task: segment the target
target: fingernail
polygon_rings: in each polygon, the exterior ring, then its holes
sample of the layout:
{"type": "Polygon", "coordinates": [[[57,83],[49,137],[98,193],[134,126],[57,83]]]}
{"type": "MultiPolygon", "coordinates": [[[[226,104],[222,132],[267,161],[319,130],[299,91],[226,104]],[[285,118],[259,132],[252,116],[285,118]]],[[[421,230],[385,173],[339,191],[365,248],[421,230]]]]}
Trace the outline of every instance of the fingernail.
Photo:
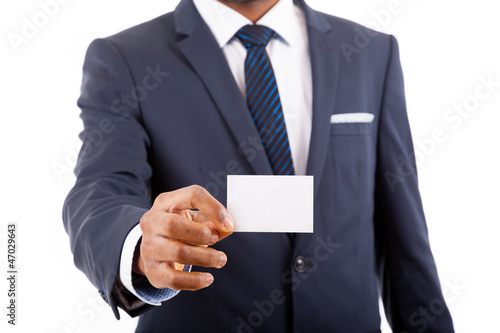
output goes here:
{"type": "Polygon", "coordinates": [[[232,220],[228,215],[224,220],[223,223],[223,225],[226,231],[232,231],[234,226],[234,222],[232,220]]]}
{"type": "Polygon", "coordinates": [[[221,254],[219,260],[219,267],[223,267],[226,263],[227,262],[227,258],[225,254],[221,254]]]}
{"type": "Polygon", "coordinates": [[[210,245],[211,245],[215,244],[218,240],[218,238],[219,238],[217,233],[213,233],[213,234],[210,240],[210,245]]]}
{"type": "Polygon", "coordinates": [[[209,273],[206,277],[206,284],[207,286],[213,283],[214,279],[214,277],[210,274],[209,273]]]}

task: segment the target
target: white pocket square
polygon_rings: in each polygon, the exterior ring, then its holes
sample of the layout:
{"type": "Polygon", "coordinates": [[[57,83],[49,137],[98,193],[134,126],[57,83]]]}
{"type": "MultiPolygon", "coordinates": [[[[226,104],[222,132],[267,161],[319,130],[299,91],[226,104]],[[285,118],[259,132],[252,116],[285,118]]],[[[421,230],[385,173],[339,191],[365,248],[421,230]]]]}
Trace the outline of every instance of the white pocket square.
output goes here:
{"type": "Polygon", "coordinates": [[[370,113],[343,113],[341,114],[333,114],[331,117],[331,122],[332,124],[345,123],[369,123],[373,122],[374,118],[374,115],[370,113]]]}

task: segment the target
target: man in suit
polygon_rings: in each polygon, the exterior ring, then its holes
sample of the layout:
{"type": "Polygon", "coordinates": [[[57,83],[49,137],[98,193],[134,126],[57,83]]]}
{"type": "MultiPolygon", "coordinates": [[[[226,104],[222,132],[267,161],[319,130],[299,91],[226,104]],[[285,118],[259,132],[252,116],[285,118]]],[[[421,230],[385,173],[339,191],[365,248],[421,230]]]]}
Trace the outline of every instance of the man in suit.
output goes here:
{"type": "Polygon", "coordinates": [[[133,316],[140,316],[137,332],[381,332],[378,299],[381,290],[387,316],[395,332],[453,332],[452,320],[443,298],[430,248],[417,182],[411,136],[407,118],[397,42],[392,36],[377,33],[351,22],[314,11],[301,0],[182,0],[175,11],[116,35],[90,44],[84,67],[82,92],[79,101],[84,128],[81,137],[83,144],[75,172],[78,180],[66,199],[63,216],[77,267],[84,272],[118,316],[117,305],[133,316]],[[227,174],[314,175],[314,234],[232,233],[235,222],[225,207],[227,174]]]}

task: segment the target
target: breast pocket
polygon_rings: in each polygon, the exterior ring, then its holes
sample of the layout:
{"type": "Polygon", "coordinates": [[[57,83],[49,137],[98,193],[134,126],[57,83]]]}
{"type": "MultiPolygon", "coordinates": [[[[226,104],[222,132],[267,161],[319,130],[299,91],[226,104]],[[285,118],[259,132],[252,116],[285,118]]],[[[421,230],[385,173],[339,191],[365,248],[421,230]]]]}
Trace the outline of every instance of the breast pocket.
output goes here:
{"type": "Polygon", "coordinates": [[[331,124],[331,137],[338,136],[368,136],[372,134],[373,123],[335,123],[331,124]]]}
{"type": "Polygon", "coordinates": [[[359,207],[366,207],[371,204],[371,195],[373,194],[374,178],[375,146],[374,133],[374,123],[335,123],[331,124],[330,141],[330,154],[334,186],[337,190],[335,200],[339,209],[355,206],[359,207]]]}

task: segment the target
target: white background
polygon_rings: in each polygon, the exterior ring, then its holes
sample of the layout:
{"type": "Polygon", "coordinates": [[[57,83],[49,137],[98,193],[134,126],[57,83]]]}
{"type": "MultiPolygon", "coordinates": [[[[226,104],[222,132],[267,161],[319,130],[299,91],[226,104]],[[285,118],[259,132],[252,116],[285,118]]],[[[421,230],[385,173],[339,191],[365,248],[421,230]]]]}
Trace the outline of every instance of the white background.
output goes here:
{"type": "MultiPolygon", "coordinates": [[[[476,88],[481,86],[481,77],[500,81],[499,19],[495,1],[489,0],[400,0],[396,11],[383,17],[376,14],[393,8],[390,0],[308,0],[313,8],[369,25],[395,35],[399,41],[406,86],[409,115],[419,157],[419,176],[433,250],[444,290],[458,332],[490,332],[498,328],[497,319],[500,312],[499,236],[500,162],[498,157],[500,138],[500,86],[494,87],[492,93],[474,105],[476,88]],[[466,103],[472,111],[450,123],[443,118],[448,109],[466,103]],[[428,141],[439,128],[446,139],[433,144],[428,141]]],[[[11,332],[132,332],[137,322],[125,315],[117,322],[84,275],[73,266],[68,239],[61,220],[61,205],[75,178],[71,172],[79,145],[77,135],[82,127],[76,102],[79,92],[83,59],[87,46],[94,38],[107,36],[172,10],[179,1],[129,0],[66,0],[37,32],[16,49],[8,40],[8,33],[21,35],[22,26],[42,12],[40,3],[32,0],[2,2],[0,6],[1,38],[0,86],[1,98],[0,143],[1,147],[0,182],[0,267],[6,272],[6,224],[13,221],[18,223],[18,264],[19,268],[18,327],[6,326],[7,287],[4,272],[0,274],[0,330],[11,332]]]]}

